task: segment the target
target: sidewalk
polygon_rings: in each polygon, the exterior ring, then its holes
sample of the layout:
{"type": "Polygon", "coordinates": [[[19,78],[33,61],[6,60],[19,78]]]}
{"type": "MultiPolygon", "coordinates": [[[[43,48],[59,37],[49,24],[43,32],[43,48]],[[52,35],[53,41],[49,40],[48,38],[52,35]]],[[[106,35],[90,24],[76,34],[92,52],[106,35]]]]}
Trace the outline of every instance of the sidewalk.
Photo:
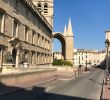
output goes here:
{"type": "Polygon", "coordinates": [[[110,100],[110,85],[103,85],[103,89],[102,96],[102,100],[110,100]]]}
{"type": "MultiPolygon", "coordinates": [[[[23,82],[25,83],[17,84],[13,84],[13,86],[6,86],[1,83],[0,84],[0,96],[10,94],[8,93],[13,93],[22,89],[23,89],[34,86],[35,85],[43,83],[54,80],[71,80],[75,78],[75,73],[73,72],[56,72],[56,73],[49,77],[44,77],[46,78],[31,81],[27,83],[23,82]]],[[[89,72],[84,72],[82,75],[86,74],[87,73],[89,72]]]]}

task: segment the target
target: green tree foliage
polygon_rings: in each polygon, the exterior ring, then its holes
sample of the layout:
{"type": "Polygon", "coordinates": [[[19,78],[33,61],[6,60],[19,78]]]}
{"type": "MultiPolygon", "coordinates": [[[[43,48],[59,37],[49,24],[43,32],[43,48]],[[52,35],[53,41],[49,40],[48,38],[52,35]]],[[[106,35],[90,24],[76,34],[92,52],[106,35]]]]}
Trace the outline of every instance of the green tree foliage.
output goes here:
{"type": "Polygon", "coordinates": [[[53,65],[64,66],[73,66],[73,64],[69,61],[63,60],[59,59],[61,60],[55,60],[53,61],[53,65]]]}

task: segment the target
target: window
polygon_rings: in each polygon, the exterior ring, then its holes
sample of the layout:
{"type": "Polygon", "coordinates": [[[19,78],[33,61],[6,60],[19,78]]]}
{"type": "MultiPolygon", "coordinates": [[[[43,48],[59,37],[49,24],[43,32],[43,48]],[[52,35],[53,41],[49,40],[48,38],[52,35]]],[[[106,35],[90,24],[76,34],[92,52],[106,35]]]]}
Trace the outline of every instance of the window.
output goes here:
{"type": "Polygon", "coordinates": [[[82,55],[82,59],[83,61],[83,57],[82,55]]]}
{"type": "Polygon", "coordinates": [[[15,0],[14,11],[16,14],[19,14],[18,3],[20,1],[16,0],[15,0]]]}
{"type": "Polygon", "coordinates": [[[14,25],[13,30],[13,37],[17,37],[18,35],[18,23],[15,19],[14,21],[14,25]]]}
{"type": "Polygon", "coordinates": [[[3,22],[4,22],[3,18],[3,14],[4,13],[0,12],[0,32],[4,32],[2,31],[4,27],[3,26],[3,22]]]}
{"type": "Polygon", "coordinates": [[[32,44],[35,44],[35,31],[32,31],[32,44]]]}
{"type": "Polygon", "coordinates": [[[94,62],[95,64],[95,59],[94,62]]]}
{"type": "Polygon", "coordinates": [[[40,35],[38,33],[38,41],[37,42],[39,47],[40,38],[40,35]]]}
{"type": "Polygon", "coordinates": [[[42,7],[40,3],[39,2],[37,7],[40,12],[42,11],[41,7],[42,7]]]}
{"type": "Polygon", "coordinates": [[[97,60],[97,64],[98,63],[101,61],[97,60]]]}
{"type": "Polygon", "coordinates": [[[44,4],[44,14],[47,14],[48,12],[48,5],[46,4],[44,4]]]}
{"type": "Polygon", "coordinates": [[[42,35],[42,47],[44,47],[44,37],[42,35]]]}
{"type": "Polygon", "coordinates": [[[29,29],[26,25],[25,30],[25,41],[28,42],[28,33],[29,29]]]}

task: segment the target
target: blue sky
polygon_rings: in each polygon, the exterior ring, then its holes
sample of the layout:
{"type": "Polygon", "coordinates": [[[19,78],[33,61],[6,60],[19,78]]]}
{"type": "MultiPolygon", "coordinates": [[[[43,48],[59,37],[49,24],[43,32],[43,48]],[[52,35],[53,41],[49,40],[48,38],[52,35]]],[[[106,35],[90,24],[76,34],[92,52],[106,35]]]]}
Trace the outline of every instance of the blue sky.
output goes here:
{"type": "MultiPolygon", "coordinates": [[[[92,49],[96,49],[100,50],[105,48],[105,43],[104,45],[105,37],[105,30],[106,30],[110,29],[110,0],[54,0],[54,31],[58,31],[63,32],[64,28],[64,25],[69,23],[68,22],[69,18],[71,18],[73,28],[74,36],[74,48],[92,49]]],[[[54,51],[57,51],[61,49],[61,44],[58,40],[54,39],[54,51]]]]}

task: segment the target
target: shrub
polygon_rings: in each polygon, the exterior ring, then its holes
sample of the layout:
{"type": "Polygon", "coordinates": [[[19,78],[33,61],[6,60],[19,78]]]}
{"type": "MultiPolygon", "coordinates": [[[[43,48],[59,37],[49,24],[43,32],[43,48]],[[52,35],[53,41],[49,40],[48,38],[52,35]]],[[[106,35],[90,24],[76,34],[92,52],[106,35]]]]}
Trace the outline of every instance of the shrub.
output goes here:
{"type": "Polygon", "coordinates": [[[59,59],[61,60],[55,60],[53,61],[53,65],[64,66],[73,66],[73,64],[69,61],[63,60],[59,59]]]}

